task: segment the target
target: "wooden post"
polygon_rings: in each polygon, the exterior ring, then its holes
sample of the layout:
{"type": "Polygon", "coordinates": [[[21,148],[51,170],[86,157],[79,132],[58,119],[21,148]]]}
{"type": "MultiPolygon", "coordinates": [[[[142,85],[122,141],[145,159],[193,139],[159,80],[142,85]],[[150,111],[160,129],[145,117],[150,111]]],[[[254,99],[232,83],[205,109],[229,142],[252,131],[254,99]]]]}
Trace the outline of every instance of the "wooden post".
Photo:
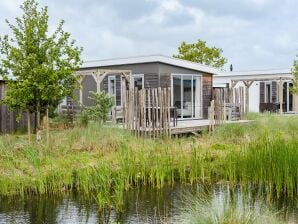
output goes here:
{"type": "Polygon", "coordinates": [[[280,78],[279,83],[279,100],[280,109],[279,111],[281,115],[283,112],[283,87],[282,78],[280,78]]]}
{"type": "Polygon", "coordinates": [[[149,137],[151,137],[152,133],[151,134],[152,129],[151,122],[151,111],[152,107],[151,102],[151,94],[150,94],[151,92],[149,88],[147,91],[146,89],[147,94],[148,102],[147,100],[148,106],[147,105],[148,114],[147,112],[148,120],[148,129],[149,137]]]}
{"type": "Polygon", "coordinates": [[[171,116],[171,108],[170,110],[171,102],[171,89],[169,88],[167,88],[167,94],[168,98],[167,100],[168,116],[168,134],[170,139],[171,137],[171,128],[170,124],[171,120],[170,122],[171,116]]]}
{"type": "Polygon", "coordinates": [[[83,105],[83,85],[82,85],[84,78],[84,76],[80,75],[78,79],[79,85],[79,89],[80,87],[79,92],[79,96],[80,94],[79,99],[80,105],[83,105]]]}
{"type": "Polygon", "coordinates": [[[156,94],[156,96],[158,104],[158,121],[157,119],[158,123],[158,134],[160,137],[161,133],[161,128],[162,128],[161,124],[162,110],[161,99],[160,95],[161,95],[160,87],[158,87],[156,91],[157,91],[156,94]]]}
{"type": "Polygon", "coordinates": [[[155,104],[156,106],[155,99],[154,90],[153,88],[149,91],[151,91],[152,101],[152,125],[153,131],[152,129],[153,133],[153,138],[157,137],[155,136],[156,132],[155,134],[156,120],[156,111],[155,104]]]}
{"type": "Polygon", "coordinates": [[[246,114],[249,113],[249,89],[253,83],[255,81],[251,80],[249,81],[243,81],[245,85],[245,112],[246,114]]]}
{"type": "Polygon", "coordinates": [[[248,114],[249,112],[249,87],[247,86],[245,86],[245,113],[248,114]]]}

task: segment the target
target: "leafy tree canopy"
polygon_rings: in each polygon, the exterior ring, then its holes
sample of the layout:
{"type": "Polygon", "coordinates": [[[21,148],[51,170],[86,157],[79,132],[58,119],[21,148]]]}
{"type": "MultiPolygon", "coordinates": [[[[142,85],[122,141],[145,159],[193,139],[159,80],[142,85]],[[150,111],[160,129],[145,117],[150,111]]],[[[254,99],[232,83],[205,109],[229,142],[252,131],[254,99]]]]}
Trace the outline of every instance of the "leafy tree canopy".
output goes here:
{"type": "Polygon", "coordinates": [[[227,63],[227,59],[222,56],[222,49],[214,47],[208,47],[206,43],[206,41],[200,40],[199,40],[195,43],[190,43],[182,42],[180,46],[178,48],[179,54],[177,55],[173,55],[173,57],[199,63],[218,68],[223,68],[223,66],[227,63]]]}
{"type": "Polygon", "coordinates": [[[20,8],[22,9],[23,15],[16,18],[15,25],[6,20],[6,22],[12,31],[12,36],[5,35],[0,37],[0,71],[3,78],[7,81],[8,89],[3,102],[13,109],[25,110],[30,110],[30,112],[40,112],[50,105],[55,107],[65,96],[73,95],[73,89],[77,87],[77,81],[73,73],[81,64],[80,56],[83,49],[75,46],[75,41],[70,39],[70,33],[63,31],[64,20],[61,21],[54,32],[50,33],[48,22],[49,17],[47,7],[39,7],[39,4],[34,0],[25,0],[20,8]]]}

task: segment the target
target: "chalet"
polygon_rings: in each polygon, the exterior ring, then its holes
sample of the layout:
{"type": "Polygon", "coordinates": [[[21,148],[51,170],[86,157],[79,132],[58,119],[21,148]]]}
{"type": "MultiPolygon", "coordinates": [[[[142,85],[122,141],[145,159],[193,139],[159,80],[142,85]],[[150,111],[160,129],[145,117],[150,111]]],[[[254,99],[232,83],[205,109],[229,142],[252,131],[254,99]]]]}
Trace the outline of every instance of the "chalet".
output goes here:
{"type": "MultiPolygon", "coordinates": [[[[17,120],[18,114],[19,113],[9,110],[9,109],[6,105],[0,104],[0,133],[9,133],[14,132],[19,130],[21,131],[26,130],[27,126],[27,117],[25,114],[21,114],[21,116],[17,120]]],[[[0,79],[0,100],[4,99],[6,88],[6,83],[1,77],[0,79]]],[[[34,127],[34,118],[32,114],[31,119],[31,127],[34,127]]]]}
{"type": "MultiPolygon", "coordinates": [[[[153,55],[151,56],[146,56],[122,58],[108,60],[86,61],[77,74],[82,77],[81,82],[82,90],[76,92],[80,103],[84,105],[91,105],[90,99],[88,99],[89,91],[95,91],[102,90],[115,97],[115,107],[122,107],[123,81],[122,83],[120,74],[128,73],[130,77],[130,85],[137,89],[156,88],[171,88],[171,105],[177,109],[177,117],[182,120],[189,119],[207,119],[208,115],[208,109],[212,97],[213,75],[219,72],[217,69],[200,64],[174,58],[161,55],[153,55]],[[97,76],[98,72],[103,72],[101,79],[97,76]]],[[[63,104],[67,104],[67,99],[63,104]]]]}
{"type": "Polygon", "coordinates": [[[293,80],[294,78],[290,69],[284,69],[282,70],[267,70],[245,71],[225,72],[221,72],[214,76],[214,88],[231,87],[236,88],[241,87],[248,88],[248,102],[249,112],[276,112],[293,113],[298,112],[298,95],[292,93],[291,88],[293,85],[293,80]],[[279,109],[282,108],[282,111],[279,109]]]}

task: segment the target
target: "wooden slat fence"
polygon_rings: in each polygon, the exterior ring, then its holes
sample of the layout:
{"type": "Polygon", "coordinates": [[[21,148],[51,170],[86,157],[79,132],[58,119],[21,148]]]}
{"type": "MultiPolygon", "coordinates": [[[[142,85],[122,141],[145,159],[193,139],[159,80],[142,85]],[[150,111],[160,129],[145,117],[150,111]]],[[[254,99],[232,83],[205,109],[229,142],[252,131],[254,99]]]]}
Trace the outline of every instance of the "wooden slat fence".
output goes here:
{"type": "Polygon", "coordinates": [[[213,131],[215,125],[219,125],[223,123],[228,120],[236,120],[243,119],[246,113],[248,108],[245,106],[246,102],[245,89],[244,87],[240,87],[236,88],[217,88],[213,90],[213,99],[210,105],[209,110],[209,118],[210,122],[209,131],[213,131]]]}
{"type": "Polygon", "coordinates": [[[134,89],[125,90],[125,94],[123,94],[124,123],[124,127],[132,131],[136,136],[148,137],[171,136],[170,120],[171,94],[170,88],[147,88],[142,90],[134,89]]]}

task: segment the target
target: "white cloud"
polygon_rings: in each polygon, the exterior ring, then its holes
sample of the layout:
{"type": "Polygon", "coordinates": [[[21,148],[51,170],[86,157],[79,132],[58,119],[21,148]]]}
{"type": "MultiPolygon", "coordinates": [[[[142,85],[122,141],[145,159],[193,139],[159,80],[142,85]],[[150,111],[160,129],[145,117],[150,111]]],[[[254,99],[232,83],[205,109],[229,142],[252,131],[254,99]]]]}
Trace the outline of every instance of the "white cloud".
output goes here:
{"type": "MultiPolygon", "coordinates": [[[[211,45],[222,48],[226,56],[236,69],[247,69],[291,66],[298,44],[297,40],[298,30],[292,28],[298,26],[298,21],[295,16],[298,2],[289,0],[285,0],[282,4],[276,0],[231,0],[227,1],[207,0],[141,0],[137,2],[133,0],[122,1],[118,0],[104,0],[98,1],[84,0],[54,0],[50,1],[40,0],[41,5],[49,5],[50,27],[55,28],[60,19],[66,19],[66,29],[71,32],[73,38],[77,40],[77,44],[84,47],[83,59],[97,59],[124,56],[158,53],[170,55],[176,52],[178,45],[183,41],[191,42],[201,39],[206,40],[211,45]]],[[[5,0],[0,2],[0,34],[8,32],[7,27],[3,22],[5,18],[13,18],[19,15],[19,5],[21,0],[5,0]]]]}

